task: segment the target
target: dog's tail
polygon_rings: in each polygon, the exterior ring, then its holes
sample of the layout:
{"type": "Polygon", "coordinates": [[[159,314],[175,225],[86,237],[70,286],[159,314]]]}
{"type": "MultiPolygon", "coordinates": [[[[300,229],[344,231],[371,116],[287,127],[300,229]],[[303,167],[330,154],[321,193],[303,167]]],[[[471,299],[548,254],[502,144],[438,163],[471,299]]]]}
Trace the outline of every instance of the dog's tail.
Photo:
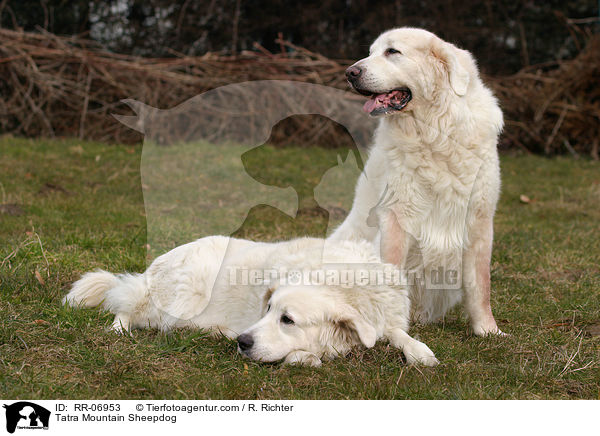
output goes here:
{"type": "Polygon", "coordinates": [[[104,308],[116,314],[123,313],[132,313],[136,306],[141,303],[148,296],[145,276],[142,274],[120,274],[116,275],[106,271],[98,270],[93,272],[89,272],[85,274],[77,281],[73,285],[70,291],[62,300],[63,304],[78,307],[93,307],[101,305],[104,308]]]}
{"type": "Polygon", "coordinates": [[[94,307],[100,305],[104,300],[107,292],[119,284],[119,278],[115,275],[109,272],[101,270],[85,273],[78,281],[76,281],[73,285],[69,293],[63,299],[63,304],[73,306],[94,307]]]}

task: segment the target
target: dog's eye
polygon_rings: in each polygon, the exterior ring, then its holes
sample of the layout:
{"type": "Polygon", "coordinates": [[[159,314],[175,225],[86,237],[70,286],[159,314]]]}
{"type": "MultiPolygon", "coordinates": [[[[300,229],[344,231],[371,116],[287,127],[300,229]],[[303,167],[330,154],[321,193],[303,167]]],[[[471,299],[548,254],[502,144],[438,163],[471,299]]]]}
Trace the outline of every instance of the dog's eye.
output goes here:
{"type": "Polygon", "coordinates": [[[281,319],[279,320],[284,324],[290,325],[295,323],[294,322],[292,319],[285,315],[282,315],[281,319]]]}
{"type": "Polygon", "coordinates": [[[386,57],[388,55],[397,54],[401,54],[401,52],[400,51],[393,48],[388,48],[385,52],[386,57]]]}
{"type": "Polygon", "coordinates": [[[266,310],[266,312],[269,312],[271,307],[270,303],[269,305],[268,303],[266,310]]]}

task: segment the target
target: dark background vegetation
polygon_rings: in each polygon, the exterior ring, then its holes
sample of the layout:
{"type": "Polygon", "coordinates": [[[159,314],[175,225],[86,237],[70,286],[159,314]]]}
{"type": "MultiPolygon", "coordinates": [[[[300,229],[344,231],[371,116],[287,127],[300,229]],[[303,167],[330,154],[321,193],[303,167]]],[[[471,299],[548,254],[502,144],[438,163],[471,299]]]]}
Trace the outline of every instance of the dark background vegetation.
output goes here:
{"type": "MultiPolygon", "coordinates": [[[[120,100],[135,99],[157,108],[168,109],[209,90],[233,83],[270,79],[304,81],[349,90],[343,73],[347,66],[368,53],[368,45],[385,29],[401,26],[423,27],[473,53],[478,61],[486,84],[492,88],[504,113],[505,125],[499,148],[546,155],[567,154],[600,160],[600,24],[597,0],[540,1],[526,0],[449,0],[445,1],[315,0],[287,2],[276,0],[147,0],[30,0],[18,1],[0,0],[0,133],[32,137],[74,136],[108,142],[140,142],[143,136],[116,121],[111,114],[132,114],[120,100]]],[[[341,132],[321,120],[303,122],[290,118],[284,132],[299,145],[340,146],[341,132]]]]}
{"type": "Polygon", "coordinates": [[[145,56],[173,56],[177,53],[200,56],[208,51],[233,54],[252,49],[256,41],[272,52],[280,50],[276,40],[279,33],[293,43],[335,59],[358,59],[366,54],[370,43],[382,30],[398,26],[424,27],[443,38],[473,52],[485,72],[492,74],[512,73],[528,65],[572,57],[578,48],[572,33],[565,24],[565,20],[580,20],[593,26],[593,17],[598,17],[598,2],[594,0],[486,0],[415,1],[363,0],[317,0],[295,1],[267,0],[246,1],[236,0],[103,0],[99,1],[77,0],[37,0],[5,1],[1,17],[1,26],[32,31],[40,27],[59,35],[83,35],[99,42],[112,51],[145,56]]]}

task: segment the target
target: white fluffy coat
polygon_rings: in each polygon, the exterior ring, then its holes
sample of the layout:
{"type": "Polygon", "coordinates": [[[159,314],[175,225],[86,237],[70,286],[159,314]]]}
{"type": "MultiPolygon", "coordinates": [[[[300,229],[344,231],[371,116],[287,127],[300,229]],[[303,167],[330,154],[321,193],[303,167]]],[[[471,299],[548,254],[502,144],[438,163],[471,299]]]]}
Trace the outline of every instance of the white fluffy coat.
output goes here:
{"type": "Polygon", "coordinates": [[[375,93],[383,93],[403,87],[411,89],[412,99],[403,110],[382,116],[375,134],[364,172],[358,180],[353,207],[348,217],[329,239],[335,240],[366,239],[379,244],[383,260],[416,272],[427,279],[439,268],[457,272],[457,286],[428,287],[418,283],[410,287],[414,319],[423,322],[437,321],[463,297],[475,334],[500,333],[491,311],[489,267],[493,229],[493,218],[500,191],[500,173],[497,149],[497,139],[503,125],[502,113],[492,93],[481,81],[475,61],[469,52],[459,49],[422,29],[400,28],[383,33],[371,46],[370,55],[353,65],[362,71],[353,84],[356,88],[375,93]],[[368,219],[375,214],[377,219],[368,219]]]}
{"type": "Polygon", "coordinates": [[[283,359],[288,363],[320,365],[322,358],[330,359],[344,354],[358,344],[371,348],[378,339],[386,338],[395,346],[402,349],[409,363],[438,364],[435,356],[427,346],[407,335],[410,303],[406,289],[396,283],[352,283],[352,287],[341,283],[293,283],[281,275],[274,279],[263,278],[247,284],[234,271],[306,271],[313,273],[320,270],[337,271],[359,270],[381,271],[392,266],[382,264],[371,243],[344,241],[331,243],[325,248],[329,264],[323,264],[324,239],[306,238],[276,243],[261,243],[213,235],[179,247],[155,259],[144,274],[113,274],[103,271],[89,272],[75,283],[63,303],[75,306],[100,306],[116,315],[113,326],[116,330],[151,327],[166,330],[178,327],[199,328],[221,333],[230,338],[239,338],[240,351],[250,358],[263,361],[275,361],[283,359]]]}

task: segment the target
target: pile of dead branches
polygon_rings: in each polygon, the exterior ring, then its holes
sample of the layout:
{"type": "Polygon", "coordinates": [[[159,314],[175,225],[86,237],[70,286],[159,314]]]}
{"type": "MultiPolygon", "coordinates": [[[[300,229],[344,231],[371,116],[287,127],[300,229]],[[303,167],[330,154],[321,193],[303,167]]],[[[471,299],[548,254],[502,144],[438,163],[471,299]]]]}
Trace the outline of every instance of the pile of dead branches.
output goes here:
{"type": "MultiPolygon", "coordinates": [[[[165,109],[173,107],[200,93],[228,84],[265,79],[281,79],[315,83],[347,90],[343,72],[350,62],[333,60],[280,40],[281,51],[273,54],[256,44],[254,51],[230,57],[209,53],[201,57],[177,56],[170,58],[142,58],[109,53],[87,40],[62,37],[46,33],[29,33],[0,29],[0,132],[28,136],[73,136],[104,141],[125,142],[140,141],[141,135],[118,122],[111,114],[132,114],[120,100],[127,98],[139,100],[151,106],[165,109]]],[[[512,76],[487,79],[500,99],[506,122],[503,146],[511,148],[517,147],[529,152],[551,154],[561,153],[586,154],[598,159],[598,144],[600,133],[600,36],[591,35],[577,57],[571,60],[529,67],[512,76]]],[[[321,119],[311,121],[305,117],[299,117],[284,126],[284,137],[293,137],[296,144],[306,141],[334,146],[340,141],[347,142],[347,135],[340,135],[340,126],[321,119]]]]}
{"type": "Polygon", "coordinates": [[[504,143],[508,146],[515,146],[527,151],[549,155],[569,152],[574,155],[587,154],[598,160],[599,156],[600,126],[600,35],[596,34],[588,38],[585,45],[577,56],[571,60],[528,67],[513,75],[489,80],[501,102],[505,117],[504,143]]]}
{"type": "MultiPolygon", "coordinates": [[[[171,108],[198,94],[227,84],[264,79],[296,80],[344,88],[344,65],[281,40],[281,53],[274,54],[257,45],[256,51],[243,53],[235,57],[220,56],[210,53],[200,57],[142,58],[116,54],[101,50],[90,41],[61,37],[47,33],[29,33],[0,29],[0,132],[27,136],[73,136],[104,141],[130,142],[141,140],[140,135],[117,121],[110,114],[131,114],[130,110],[120,101],[127,98],[138,100],[157,108],[171,108]]],[[[304,137],[314,138],[316,134],[327,135],[320,125],[312,126],[305,123],[294,128],[304,131],[304,137]]]]}

